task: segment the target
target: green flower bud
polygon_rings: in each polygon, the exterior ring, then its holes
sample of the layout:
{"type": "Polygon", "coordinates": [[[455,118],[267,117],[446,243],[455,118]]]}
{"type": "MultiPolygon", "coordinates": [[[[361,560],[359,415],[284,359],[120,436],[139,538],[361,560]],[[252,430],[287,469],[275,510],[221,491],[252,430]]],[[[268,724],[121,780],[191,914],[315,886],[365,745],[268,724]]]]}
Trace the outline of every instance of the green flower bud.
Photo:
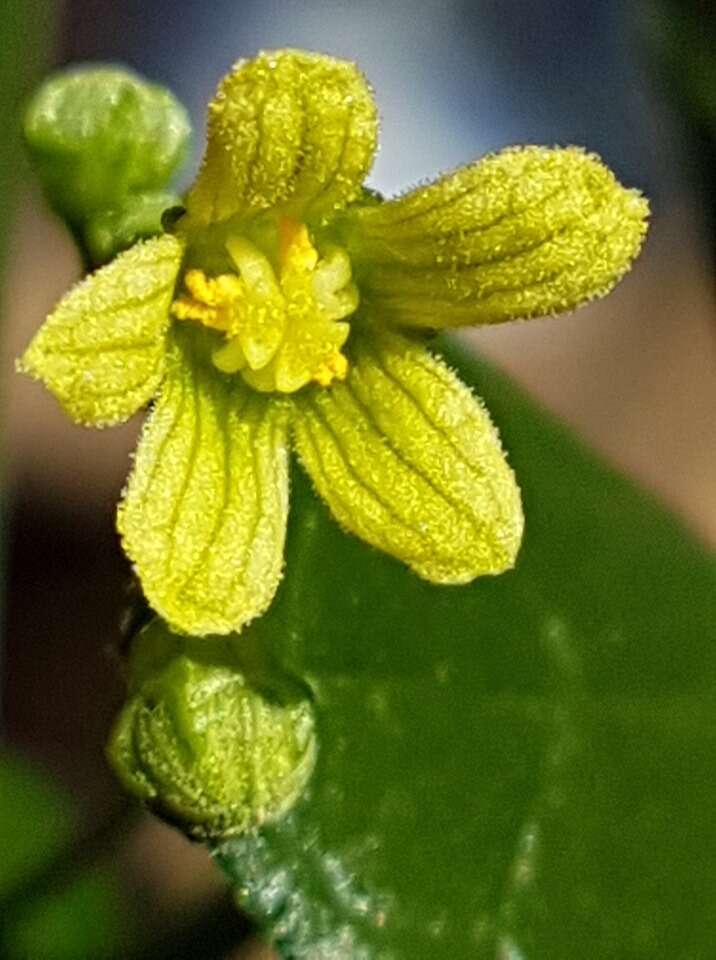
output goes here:
{"type": "Polygon", "coordinates": [[[175,194],[165,192],[134,194],[125,199],[121,207],[102,210],[90,219],[85,225],[83,232],[84,243],[94,264],[103,264],[109,262],[118,253],[132,246],[136,241],[160,234],[163,229],[163,215],[174,208],[181,208],[181,199],[175,194]]]}
{"type": "MultiPolygon", "coordinates": [[[[158,814],[197,839],[221,839],[240,835],[283,816],[299,799],[312,773],[316,752],[313,713],[305,691],[282,678],[278,683],[242,662],[227,642],[195,641],[172,634],[158,618],[143,629],[134,641],[131,668],[130,698],[117,719],[108,744],[108,758],[125,787],[158,814]]],[[[251,639],[244,633],[241,638],[241,650],[251,650],[251,639]]]]}
{"type": "Polygon", "coordinates": [[[24,120],[24,132],[27,145],[53,207],[74,227],[80,227],[100,211],[123,207],[127,197],[138,193],[163,191],[184,157],[190,132],[189,119],[183,106],[164,88],[149,84],[130,71],[110,66],[76,68],[54,75],[41,86],[30,102],[24,120]]]}

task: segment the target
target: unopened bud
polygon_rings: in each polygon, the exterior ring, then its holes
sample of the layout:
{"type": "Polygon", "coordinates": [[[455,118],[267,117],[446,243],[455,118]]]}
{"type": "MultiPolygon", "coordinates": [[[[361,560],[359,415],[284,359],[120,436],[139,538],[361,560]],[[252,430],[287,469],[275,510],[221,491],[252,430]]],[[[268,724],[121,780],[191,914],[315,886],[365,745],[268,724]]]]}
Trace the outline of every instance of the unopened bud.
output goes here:
{"type": "Polygon", "coordinates": [[[154,620],[135,639],[133,690],[114,726],[108,748],[109,760],[126,787],[156,813],[198,839],[220,839],[237,836],[281,817],[297,802],[311,776],[316,752],[313,713],[307,698],[274,694],[241,671],[225,642],[214,652],[211,641],[204,639],[192,650],[191,641],[172,634],[160,620],[154,620]]]}

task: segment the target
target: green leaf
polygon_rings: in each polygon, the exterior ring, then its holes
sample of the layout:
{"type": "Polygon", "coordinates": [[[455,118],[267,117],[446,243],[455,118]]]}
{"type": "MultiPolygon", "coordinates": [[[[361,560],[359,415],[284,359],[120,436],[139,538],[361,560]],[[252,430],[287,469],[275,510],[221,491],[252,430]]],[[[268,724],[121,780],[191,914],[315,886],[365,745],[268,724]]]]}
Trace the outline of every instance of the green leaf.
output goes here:
{"type": "Polygon", "coordinates": [[[129,70],[106,66],[88,65],[54,74],[39,88],[28,105],[24,121],[24,132],[28,149],[52,204],[72,225],[80,226],[100,211],[120,207],[129,195],[163,190],[184,158],[190,133],[190,125],[186,111],[168,90],[148,83],[129,70]]]}
{"type": "Polygon", "coordinates": [[[253,628],[271,654],[313,688],[319,738],[317,767],[303,802],[279,825],[218,847],[216,855],[241,892],[242,901],[276,941],[284,958],[402,960],[493,960],[497,955],[538,960],[711,960],[716,939],[716,834],[712,828],[716,778],[716,566],[670,517],[598,461],[501,378],[477,361],[461,357],[458,366],[491,410],[523,489],[526,538],[515,571],[459,588],[435,587],[418,580],[398,563],[341,533],[300,476],[294,486],[286,575],[274,607],[253,628]]]}
{"type": "Polygon", "coordinates": [[[6,754],[0,757],[0,941],[0,954],[4,960],[90,960],[124,956],[131,943],[134,920],[114,874],[106,865],[87,869],[51,888],[43,885],[38,894],[32,881],[73,845],[78,819],[69,804],[51,785],[46,778],[17,759],[6,754]]]}
{"type": "Polygon", "coordinates": [[[72,419],[81,424],[102,427],[126,420],[151,399],[164,376],[167,332],[170,320],[169,309],[182,254],[182,245],[176,238],[167,234],[136,245],[74,287],[61,301],[39,330],[18,365],[20,370],[45,383],[72,419]]]}
{"type": "Polygon", "coordinates": [[[98,958],[123,957],[128,938],[127,933],[133,922],[127,913],[129,906],[122,895],[116,878],[108,875],[104,867],[87,871],[62,892],[42,897],[38,902],[19,908],[5,938],[2,957],[6,960],[91,960],[98,958]]]}
{"type": "Polygon", "coordinates": [[[482,159],[387,203],[352,208],[345,215],[345,238],[365,300],[379,316],[400,325],[440,329],[465,325],[494,323],[563,312],[607,293],[629,268],[641,246],[647,229],[648,203],[637,191],[625,189],[599,158],[580,149],[532,146],[507,149],[482,159]]]}
{"type": "Polygon", "coordinates": [[[272,600],[281,575],[288,503],[288,459],[286,417],[282,404],[252,392],[239,377],[223,375],[208,360],[194,351],[188,338],[177,337],[160,394],[143,430],[133,469],[117,519],[125,550],[133,562],[149,604],[178,632],[202,635],[235,631],[264,611],[272,600]]]}

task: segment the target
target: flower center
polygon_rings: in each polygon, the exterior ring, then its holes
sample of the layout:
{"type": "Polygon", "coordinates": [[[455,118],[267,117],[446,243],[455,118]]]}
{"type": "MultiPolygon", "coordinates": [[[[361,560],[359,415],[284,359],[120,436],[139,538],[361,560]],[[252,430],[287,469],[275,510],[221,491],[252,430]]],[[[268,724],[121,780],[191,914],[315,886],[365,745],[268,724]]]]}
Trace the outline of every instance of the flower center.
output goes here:
{"type": "Polygon", "coordinates": [[[212,352],[212,363],[224,373],[240,372],[248,384],[259,391],[291,393],[312,382],[326,387],[335,379],[345,379],[349,363],[341,351],[350,331],[350,324],[340,321],[354,312],[358,305],[358,291],[351,279],[351,265],[347,254],[341,247],[328,247],[320,257],[311,241],[305,224],[283,217],[278,228],[278,270],[274,269],[268,257],[251,242],[242,236],[229,237],[225,247],[238,272],[209,277],[201,270],[189,269],[184,277],[186,292],[173,301],[171,311],[177,319],[194,321],[224,335],[224,341],[212,352]]]}

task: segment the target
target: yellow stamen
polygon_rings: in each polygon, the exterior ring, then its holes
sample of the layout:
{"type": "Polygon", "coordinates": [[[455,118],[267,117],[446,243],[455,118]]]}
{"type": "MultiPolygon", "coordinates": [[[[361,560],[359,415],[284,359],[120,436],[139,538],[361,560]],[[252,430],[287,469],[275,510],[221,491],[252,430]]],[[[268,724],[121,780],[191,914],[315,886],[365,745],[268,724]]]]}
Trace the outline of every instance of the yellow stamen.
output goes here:
{"type": "Polygon", "coordinates": [[[348,369],[348,362],[345,356],[336,350],[331,356],[314,371],[312,379],[321,386],[326,387],[335,379],[342,381],[345,380],[348,369]]]}
{"type": "Polygon", "coordinates": [[[279,221],[279,255],[282,271],[289,269],[305,272],[310,272],[315,268],[318,262],[318,254],[311,242],[307,228],[304,224],[283,216],[279,221]]]}
{"type": "Polygon", "coordinates": [[[231,330],[237,304],[244,298],[244,289],[240,278],[233,274],[225,274],[209,279],[201,270],[193,269],[186,273],[184,281],[189,295],[182,295],[172,303],[171,312],[179,320],[196,320],[204,326],[224,332],[231,330]]]}
{"type": "Polygon", "coordinates": [[[278,223],[278,271],[274,270],[267,256],[245,237],[233,236],[227,241],[226,249],[238,273],[208,277],[199,269],[189,269],[184,278],[186,291],[173,302],[171,310],[177,319],[193,321],[226,335],[226,340],[212,351],[212,361],[219,370],[229,374],[239,372],[250,386],[259,391],[291,393],[312,382],[324,387],[347,376],[348,361],[341,351],[350,331],[349,323],[340,322],[358,307],[358,292],[351,280],[350,261],[343,249],[332,247],[320,258],[305,225],[289,218],[281,218],[278,223]]]}

